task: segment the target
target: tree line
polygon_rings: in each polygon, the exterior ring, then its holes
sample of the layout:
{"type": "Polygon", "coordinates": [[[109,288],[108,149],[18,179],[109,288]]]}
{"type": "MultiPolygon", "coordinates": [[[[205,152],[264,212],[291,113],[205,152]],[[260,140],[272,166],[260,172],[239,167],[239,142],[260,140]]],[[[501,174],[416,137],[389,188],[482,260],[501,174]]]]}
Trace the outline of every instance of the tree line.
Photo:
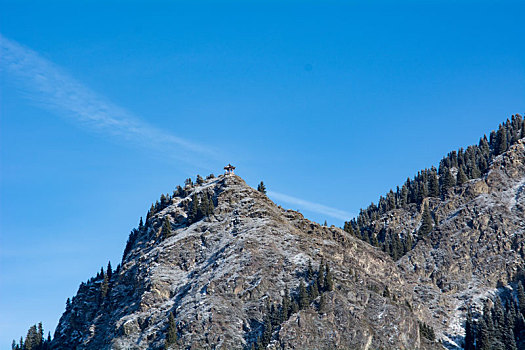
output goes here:
{"type": "Polygon", "coordinates": [[[13,339],[12,346],[12,350],[47,350],[51,349],[51,345],[52,339],[49,331],[46,339],[44,336],[44,330],[41,321],[38,325],[34,325],[29,328],[25,340],[22,336],[18,343],[13,339]]]}
{"type": "MultiPolygon", "coordinates": [[[[153,216],[167,207],[171,204],[173,199],[178,198],[185,198],[191,193],[191,189],[195,186],[192,178],[185,179],[185,187],[178,185],[172,194],[161,194],[160,199],[153,203],[147,213],[145,223],[140,216],[138,227],[131,230],[126,243],[122,258],[122,262],[130,252],[139,236],[147,231],[152,224],[152,220],[153,216]]],[[[187,209],[188,213],[187,224],[191,224],[211,215],[216,206],[212,194],[206,191],[204,191],[198,194],[194,193],[187,209]]],[[[163,222],[161,234],[161,238],[166,238],[170,236],[172,231],[171,223],[166,218],[163,222]]],[[[205,180],[199,175],[197,175],[195,183],[199,185],[203,184],[205,180]]],[[[206,177],[207,181],[216,177],[212,173],[206,177]]]]}
{"type": "Polygon", "coordinates": [[[444,200],[449,197],[455,187],[463,185],[467,181],[480,178],[488,172],[490,164],[495,158],[506,151],[519,140],[525,137],[525,121],[521,115],[517,114],[499,125],[498,131],[492,131],[488,138],[484,134],[477,145],[473,145],[449,153],[442,158],[437,169],[433,167],[419,171],[412,179],[408,178],[402,186],[390,191],[385,195],[380,197],[377,204],[372,203],[366,208],[361,210],[357,217],[344,223],[344,230],[373,245],[381,248],[388,253],[396,260],[414,247],[416,242],[432,231],[432,220],[437,221],[425,207],[423,222],[427,227],[415,235],[400,236],[396,233],[385,230],[375,234],[373,223],[383,215],[392,210],[404,208],[420,208],[426,198],[435,198],[444,200]]]}

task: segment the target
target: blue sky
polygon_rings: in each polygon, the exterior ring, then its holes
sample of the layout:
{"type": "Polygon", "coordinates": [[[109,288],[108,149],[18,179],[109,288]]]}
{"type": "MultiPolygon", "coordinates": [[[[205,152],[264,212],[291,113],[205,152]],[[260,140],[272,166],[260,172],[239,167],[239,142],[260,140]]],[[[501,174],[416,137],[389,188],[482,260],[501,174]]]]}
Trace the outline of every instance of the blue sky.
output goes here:
{"type": "Polygon", "coordinates": [[[43,321],[46,330],[53,330],[68,298],[75,294],[78,286],[111,260],[114,266],[119,262],[128,233],[162,192],[170,192],[189,175],[219,173],[228,161],[237,166],[237,173],[253,186],[264,179],[272,199],[284,206],[299,210],[313,220],[337,225],[422,168],[434,166],[447,151],[474,143],[512,114],[525,112],[525,28],[522,24],[525,3],[517,1],[400,1],[392,2],[320,1],[183,2],[179,1],[115,2],[0,1],[0,347],[6,348],[36,322],[43,321]]]}

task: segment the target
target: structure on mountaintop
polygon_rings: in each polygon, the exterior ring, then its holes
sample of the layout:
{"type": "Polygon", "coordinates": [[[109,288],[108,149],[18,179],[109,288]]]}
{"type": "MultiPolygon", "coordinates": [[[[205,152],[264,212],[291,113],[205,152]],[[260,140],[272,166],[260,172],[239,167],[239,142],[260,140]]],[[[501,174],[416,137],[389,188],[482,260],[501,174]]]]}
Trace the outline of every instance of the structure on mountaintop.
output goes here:
{"type": "Polygon", "coordinates": [[[228,164],[228,165],[224,167],[225,173],[226,175],[230,174],[234,174],[234,172],[235,166],[234,166],[230,164],[228,164]]]}

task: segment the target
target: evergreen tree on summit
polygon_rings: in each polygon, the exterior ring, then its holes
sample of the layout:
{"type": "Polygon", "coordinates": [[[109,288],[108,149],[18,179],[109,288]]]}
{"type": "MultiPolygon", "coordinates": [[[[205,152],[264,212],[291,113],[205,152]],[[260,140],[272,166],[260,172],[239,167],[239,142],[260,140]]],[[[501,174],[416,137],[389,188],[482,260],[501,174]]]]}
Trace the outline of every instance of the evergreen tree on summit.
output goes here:
{"type": "Polygon", "coordinates": [[[198,220],[198,213],[199,201],[196,194],[194,193],[192,197],[192,199],[190,211],[188,217],[188,218],[190,221],[190,223],[192,223],[198,220]]]}
{"type": "Polygon", "coordinates": [[[196,183],[199,185],[202,185],[204,182],[204,180],[201,175],[197,175],[196,179],[196,183]]]}
{"type": "Polygon", "coordinates": [[[261,181],[257,188],[258,191],[264,194],[266,194],[266,188],[263,182],[264,181],[261,181]]]}
{"type": "Polygon", "coordinates": [[[500,155],[501,154],[507,150],[507,133],[505,129],[502,125],[500,125],[496,135],[495,153],[496,155],[500,155]]]}
{"type": "Polygon", "coordinates": [[[434,197],[439,197],[439,183],[436,171],[432,171],[429,180],[429,196],[434,197]]]}
{"type": "Polygon", "coordinates": [[[445,196],[449,188],[452,188],[456,183],[456,182],[452,174],[449,169],[446,169],[444,173],[441,187],[442,191],[441,191],[443,196],[445,196]]]}
{"type": "Polygon", "coordinates": [[[112,268],[110,261],[108,261],[107,271],[108,279],[111,279],[113,273],[112,268]]]}
{"type": "Polygon", "coordinates": [[[461,185],[465,183],[468,179],[464,171],[462,165],[458,170],[456,178],[456,183],[457,185],[461,185]]]}

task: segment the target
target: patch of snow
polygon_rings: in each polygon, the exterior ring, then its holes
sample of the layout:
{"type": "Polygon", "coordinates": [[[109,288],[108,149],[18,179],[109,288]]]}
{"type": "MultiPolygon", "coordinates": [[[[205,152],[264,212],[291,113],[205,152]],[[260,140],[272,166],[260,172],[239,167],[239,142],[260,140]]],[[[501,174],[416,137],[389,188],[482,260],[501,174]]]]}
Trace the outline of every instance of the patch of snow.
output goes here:
{"type": "Polygon", "coordinates": [[[301,265],[306,266],[309,260],[311,260],[308,256],[302,253],[298,253],[300,254],[297,254],[290,259],[295,265],[301,265]]]}

